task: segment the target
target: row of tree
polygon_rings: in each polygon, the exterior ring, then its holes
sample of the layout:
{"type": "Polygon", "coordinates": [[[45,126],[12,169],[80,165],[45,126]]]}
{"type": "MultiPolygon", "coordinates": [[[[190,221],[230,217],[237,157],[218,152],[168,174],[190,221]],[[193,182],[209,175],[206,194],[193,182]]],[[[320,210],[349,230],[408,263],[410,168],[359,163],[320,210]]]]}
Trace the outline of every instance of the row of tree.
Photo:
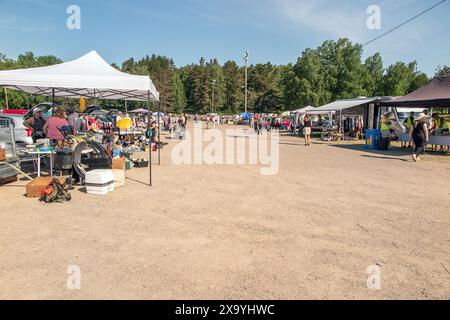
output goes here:
{"type": "MultiPolygon", "coordinates": [[[[346,38],[335,41],[326,41],[318,48],[305,50],[295,64],[281,65],[274,65],[270,63],[250,65],[248,69],[248,106],[250,111],[263,112],[276,112],[300,108],[308,105],[319,106],[335,100],[365,96],[399,96],[404,95],[426,84],[429,80],[428,76],[418,70],[416,62],[398,62],[385,68],[381,55],[377,53],[363,61],[363,47],[359,44],[354,44],[346,38]]],[[[208,61],[201,57],[199,63],[177,68],[173,60],[163,56],[151,55],[138,60],[131,58],[122,63],[121,67],[115,64],[111,65],[124,72],[142,75],[149,75],[160,93],[160,101],[163,112],[178,113],[186,112],[204,114],[210,112],[236,114],[244,110],[244,68],[234,61],[228,61],[221,65],[215,58],[208,61]]],[[[35,57],[30,51],[13,61],[0,54],[0,70],[37,67],[61,63],[59,59],[53,56],[35,57]]],[[[23,108],[46,99],[8,90],[10,107],[23,108]]],[[[103,101],[102,105],[123,109],[123,101],[103,101]]],[[[441,75],[450,73],[450,66],[438,67],[436,74],[441,75]]],[[[0,108],[5,107],[4,90],[0,94],[0,108]]],[[[132,108],[145,105],[144,103],[130,102],[128,107],[132,108]]]]}

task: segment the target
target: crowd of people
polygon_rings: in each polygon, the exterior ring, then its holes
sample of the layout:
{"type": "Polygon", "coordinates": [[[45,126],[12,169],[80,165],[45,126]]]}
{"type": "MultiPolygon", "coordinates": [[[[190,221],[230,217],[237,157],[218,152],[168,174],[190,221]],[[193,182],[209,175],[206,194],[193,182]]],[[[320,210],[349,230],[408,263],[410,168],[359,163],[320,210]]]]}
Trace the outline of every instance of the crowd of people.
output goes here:
{"type": "Polygon", "coordinates": [[[283,117],[279,115],[254,114],[250,121],[250,126],[255,129],[256,134],[261,134],[262,130],[268,130],[266,131],[277,130],[286,130],[291,131],[293,124],[293,119],[290,117],[283,117]]]}
{"type": "MultiPolygon", "coordinates": [[[[215,127],[227,123],[231,120],[236,121],[236,116],[219,116],[215,114],[210,114],[204,119],[198,115],[177,114],[170,114],[158,116],[154,114],[149,117],[145,114],[137,114],[131,115],[120,112],[112,119],[108,121],[100,120],[99,118],[77,113],[72,109],[65,109],[57,107],[52,116],[45,120],[41,110],[35,110],[33,116],[23,123],[31,131],[34,142],[40,139],[47,138],[56,146],[60,146],[64,138],[64,131],[75,135],[82,132],[102,130],[111,133],[116,130],[120,133],[120,129],[115,126],[121,119],[128,119],[132,121],[135,128],[147,128],[147,136],[152,142],[156,142],[159,128],[174,135],[175,139],[182,139],[189,120],[193,120],[196,123],[206,119],[207,128],[215,127]]],[[[445,120],[437,114],[428,115],[428,110],[424,110],[417,118],[413,112],[405,119],[404,124],[410,137],[409,142],[402,143],[403,148],[409,147],[413,149],[413,161],[418,161],[426,149],[429,140],[429,136],[449,129],[445,120]]],[[[285,130],[290,131],[295,129],[293,117],[283,117],[282,115],[254,114],[250,119],[250,127],[254,129],[257,135],[261,135],[264,129],[268,132],[272,130],[285,130]]],[[[312,120],[307,114],[298,125],[301,129],[305,140],[305,146],[311,146],[312,120]]],[[[441,150],[445,151],[445,147],[441,146],[441,150]]],[[[432,147],[437,149],[437,145],[432,147]]]]}

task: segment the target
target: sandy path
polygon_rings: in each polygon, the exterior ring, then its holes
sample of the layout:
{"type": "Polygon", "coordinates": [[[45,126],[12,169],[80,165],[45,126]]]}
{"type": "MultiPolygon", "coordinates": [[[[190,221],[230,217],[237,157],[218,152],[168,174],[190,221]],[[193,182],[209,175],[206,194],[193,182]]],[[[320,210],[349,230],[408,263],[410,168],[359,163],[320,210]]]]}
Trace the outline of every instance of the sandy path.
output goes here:
{"type": "Polygon", "coordinates": [[[175,166],[171,164],[169,152],[174,143],[164,150],[161,167],[154,166],[154,187],[150,189],[137,181],[147,182],[147,169],[135,169],[129,172],[126,186],[105,197],[90,196],[74,190],[72,203],[48,205],[24,198],[24,181],[0,188],[0,299],[23,299],[301,299],[343,298],[362,299],[450,299],[450,159],[446,157],[414,164],[405,156],[387,156],[369,153],[357,148],[348,149],[318,143],[306,149],[298,138],[282,137],[280,146],[281,166],[278,176],[261,177],[258,166],[175,166]],[[367,290],[367,267],[377,263],[382,267],[382,290],[367,290]],[[68,265],[79,265],[82,272],[82,288],[78,291],[67,290],[66,285],[68,265]]]}

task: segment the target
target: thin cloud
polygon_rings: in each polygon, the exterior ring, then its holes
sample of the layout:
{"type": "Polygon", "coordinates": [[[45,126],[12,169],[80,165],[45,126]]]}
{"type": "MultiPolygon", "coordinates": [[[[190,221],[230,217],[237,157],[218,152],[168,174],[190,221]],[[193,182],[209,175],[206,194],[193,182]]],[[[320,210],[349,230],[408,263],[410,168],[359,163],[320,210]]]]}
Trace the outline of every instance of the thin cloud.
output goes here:
{"type": "Polygon", "coordinates": [[[52,26],[42,22],[38,22],[32,21],[26,18],[15,15],[0,15],[0,30],[7,31],[30,32],[28,33],[44,32],[48,32],[54,29],[52,26]]]}
{"type": "Polygon", "coordinates": [[[353,7],[351,8],[340,5],[336,6],[336,4],[332,5],[330,1],[326,2],[322,0],[308,1],[282,0],[273,1],[278,7],[281,14],[291,22],[298,26],[308,28],[315,32],[338,38],[339,37],[347,37],[354,40],[361,40],[367,32],[366,23],[367,16],[365,7],[357,8],[353,7]]]}

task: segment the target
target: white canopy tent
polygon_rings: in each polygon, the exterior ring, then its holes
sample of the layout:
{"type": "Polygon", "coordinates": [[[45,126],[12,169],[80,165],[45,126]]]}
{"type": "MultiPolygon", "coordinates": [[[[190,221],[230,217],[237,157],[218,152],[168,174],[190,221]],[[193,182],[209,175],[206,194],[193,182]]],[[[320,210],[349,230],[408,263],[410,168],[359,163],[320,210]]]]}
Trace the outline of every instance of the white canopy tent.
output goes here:
{"type": "Polygon", "coordinates": [[[299,114],[304,114],[309,111],[317,109],[316,108],[312,106],[308,106],[297,110],[295,110],[290,113],[294,114],[301,113],[299,114]]]}
{"type": "MultiPolygon", "coordinates": [[[[0,71],[0,86],[9,89],[17,90],[36,95],[52,96],[54,104],[54,97],[78,99],[82,97],[105,100],[113,100],[148,101],[148,110],[150,111],[151,101],[159,101],[159,94],[149,76],[133,75],[121,72],[110,65],[95,51],[92,51],[78,59],[64,63],[45,67],[0,71]]],[[[150,187],[152,184],[151,147],[149,148],[150,174],[150,187]]],[[[160,163],[160,152],[158,152],[158,163],[160,163]]],[[[160,108],[159,102],[157,107],[160,108]]]]}
{"type": "Polygon", "coordinates": [[[375,101],[379,100],[381,98],[375,97],[377,98],[360,98],[352,99],[338,100],[329,104],[320,107],[315,110],[319,112],[322,111],[329,112],[327,111],[341,112],[346,109],[348,109],[359,106],[368,104],[375,101]]]}
{"type": "Polygon", "coordinates": [[[150,93],[150,99],[154,101],[159,101],[159,94],[149,77],[123,73],[110,66],[96,51],[92,51],[78,59],[64,63],[51,66],[27,69],[0,71],[0,86],[10,89],[18,90],[33,94],[66,98],[76,98],[85,97],[97,99],[120,100],[147,101],[150,93]]]}

